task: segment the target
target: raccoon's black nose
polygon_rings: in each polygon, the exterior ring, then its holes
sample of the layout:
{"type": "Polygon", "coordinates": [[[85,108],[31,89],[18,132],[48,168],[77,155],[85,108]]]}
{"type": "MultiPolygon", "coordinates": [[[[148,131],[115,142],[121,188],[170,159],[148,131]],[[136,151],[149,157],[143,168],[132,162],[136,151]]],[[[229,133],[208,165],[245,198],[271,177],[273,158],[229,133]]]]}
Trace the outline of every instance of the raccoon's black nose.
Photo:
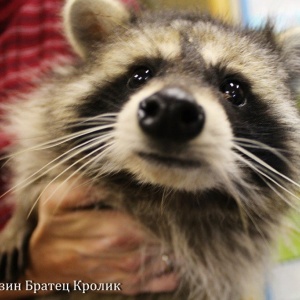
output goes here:
{"type": "Polygon", "coordinates": [[[194,138],[199,135],[203,128],[205,120],[205,114],[203,108],[197,104],[193,96],[180,88],[176,87],[168,87],[150,96],[142,101],[139,106],[138,115],[139,124],[143,132],[155,139],[165,139],[172,142],[185,142],[194,138]]]}

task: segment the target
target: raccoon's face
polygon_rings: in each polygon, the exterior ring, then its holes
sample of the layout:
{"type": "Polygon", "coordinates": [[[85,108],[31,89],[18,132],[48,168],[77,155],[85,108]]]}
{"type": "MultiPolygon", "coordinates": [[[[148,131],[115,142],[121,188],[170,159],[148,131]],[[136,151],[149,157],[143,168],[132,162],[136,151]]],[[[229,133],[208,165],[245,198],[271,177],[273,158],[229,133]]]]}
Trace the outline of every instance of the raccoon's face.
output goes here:
{"type": "Polygon", "coordinates": [[[78,141],[83,150],[85,166],[95,174],[129,172],[137,181],[179,190],[195,191],[217,188],[231,189],[232,183],[243,181],[245,186],[253,181],[262,185],[271,185],[278,175],[291,176],[294,150],[298,139],[298,116],[294,106],[287,60],[287,50],[278,42],[269,29],[257,32],[235,28],[196,14],[164,14],[148,15],[140,19],[131,21],[128,12],[116,1],[96,1],[88,7],[82,0],[71,1],[66,10],[67,28],[71,41],[80,54],[86,59],[86,67],[72,83],[73,90],[67,105],[75,108],[73,115],[83,121],[76,128],[82,132],[78,141]],[[88,16],[87,23],[77,24],[78,16],[88,16]],[[104,11],[98,19],[91,17],[97,9],[104,11]],[[116,12],[110,20],[105,17],[108,13],[116,12]]]}

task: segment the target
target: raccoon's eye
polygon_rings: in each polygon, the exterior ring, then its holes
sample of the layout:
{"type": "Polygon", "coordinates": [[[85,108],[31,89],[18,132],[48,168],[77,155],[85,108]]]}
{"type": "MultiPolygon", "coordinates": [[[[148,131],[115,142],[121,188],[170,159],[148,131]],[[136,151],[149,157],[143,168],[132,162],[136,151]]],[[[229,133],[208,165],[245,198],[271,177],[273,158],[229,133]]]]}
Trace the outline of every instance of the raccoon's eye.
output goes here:
{"type": "Polygon", "coordinates": [[[140,67],[136,69],[135,69],[130,77],[128,81],[127,86],[132,89],[136,89],[143,85],[144,84],[151,78],[153,77],[153,73],[151,69],[147,67],[140,67]]]}
{"type": "Polygon", "coordinates": [[[236,80],[227,80],[222,84],[220,89],[222,93],[224,93],[227,100],[236,106],[242,106],[246,104],[247,100],[246,96],[244,91],[243,84],[236,80]]]}

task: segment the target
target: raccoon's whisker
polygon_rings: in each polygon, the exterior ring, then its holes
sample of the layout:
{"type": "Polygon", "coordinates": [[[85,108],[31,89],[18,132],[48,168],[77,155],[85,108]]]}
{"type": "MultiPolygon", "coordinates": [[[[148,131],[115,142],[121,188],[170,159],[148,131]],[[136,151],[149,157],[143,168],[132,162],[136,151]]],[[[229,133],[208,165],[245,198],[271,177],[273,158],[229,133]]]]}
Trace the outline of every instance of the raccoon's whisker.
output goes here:
{"type": "MultiPolygon", "coordinates": [[[[84,170],[82,170],[80,169],[82,174],[89,174],[87,173],[92,171],[91,170],[94,164],[97,164],[97,168],[101,159],[103,159],[110,150],[111,146],[115,143],[112,141],[110,143],[106,143],[103,148],[101,146],[101,152],[97,153],[96,156],[91,157],[85,164],[84,162],[84,168],[88,166],[89,167],[84,170]]],[[[78,173],[78,169],[74,171],[78,173]]],[[[84,159],[85,159],[89,156],[85,156],[84,159]]],[[[98,150],[100,149],[99,147],[98,150]]]]}
{"type": "MultiPolygon", "coordinates": [[[[114,142],[110,142],[112,143],[107,144],[107,149],[104,150],[100,152],[94,157],[91,159],[90,160],[90,164],[89,169],[86,170],[86,173],[92,171],[94,167],[94,165],[97,165],[98,170],[99,168],[99,162],[105,157],[107,152],[109,152],[111,147],[110,146],[114,144],[114,142]]],[[[98,176],[99,172],[97,175],[98,176]]],[[[101,175],[102,177],[102,174],[101,175]]]]}
{"type": "MultiPolygon", "coordinates": [[[[281,180],[280,178],[279,181],[274,180],[276,179],[278,180],[278,176],[277,176],[274,178],[271,176],[274,176],[274,174],[267,170],[261,166],[253,162],[251,162],[237,154],[237,158],[245,164],[254,171],[255,171],[258,176],[270,187],[272,186],[273,187],[272,190],[277,193],[276,194],[280,195],[280,199],[281,197],[286,203],[286,199],[282,197],[284,196],[282,194],[281,195],[277,189],[276,192],[274,186],[271,185],[269,181],[271,181],[275,183],[277,185],[282,188],[284,186],[283,185],[279,183],[281,180]]],[[[293,194],[293,196],[298,198],[297,196],[293,194]]],[[[288,204],[291,206],[291,205],[289,202],[288,204]]],[[[289,192],[288,190],[285,191],[289,192]]]]}
{"type": "Polygon", "coordinates": [[[101,117],[95,116],[97,117],[81,118],[70,119],[68,123],[72,124],[80,124],[91,123],[106,124],[115,123],[117,119],[117,117],[101,117]]]}
{"type": "Polygon", "coordinates": [[[236,142],[236,144],[242,147],[254,149],[267,150],[271,152],[277,156],[278,154],[282,156],[282,158],[286,159],[288,158],[284,157],[281,153],[278,152],[281,151],[287,153],[289,152],[286,150],[276,149],[271,147],[268,149],[264,148],[266,147],[262,147],[259,145],[257,145],[253,143],[243,142],[236,142]]]}
{"type": "MultiPolygon", "coordinates": [[[[95,136],[94,138],[87,140],[70,149],[66,152],[51,162],[52,163],[57,160],[65,156],[63,160],[58,163],[63,164],[69,160],[82,153],[103,144],[105,142],[106,142],[112,138],[111,134],[105,134],[107,135],[99,136],[95,136]],[[79,151],[74,151],[74,150],[78,150],[79,151]]],[[[101,148],[102,147],[95,149],[96,150],[100,150],[101,148]]],[[[53,167],[57,167],[60,165],[58,164],[53,167]]]]}
{"type": "MultiPolygon", "coordinates": [[[[97,132],[91,134],[85,135],[79,139],[77,139],[75,144],[82,145],[82,146],[96,140],[100,141],[102,138],[104,143],[106,141],[107,137],[111,137],[111,132],[99,135],[97,132]]],[[[73,150],[75,148],[74,146],[73,150]]]]}
{"type": "Polygon", "coordinates": [[[111,118],[111,117],[115,118],[119,115],[117,113],[111,112],[107,112],[109,113],[104,113],[89,117],[76,118],[76,120],[94,120],[94,119],[96,120],[101,119],[99,120],[103,119],[105,120],[107,118],[111,118]]]}
{"type": "MultiPolygon", "coordinates": [[[[280,177],[275,173],[259,163],[258,163],[255,161],[250,161],[241,155],[237,153],[234,153],[234,154],[238,161],[240,161],[243,165],[247,165],[249,167],[259,175],[263,175],[260,173],[258,173],[258,171],[262,172],[274,180],[276,179],[278,182],[282,182],[283,178],[280,177]]],[[[264,180],[266,177],[267,176],[263,176],[264,180]]],[[[245,155],[244,152],[243,154],[245,155]]]]}
{"type": "MultiPolygon", "coordinates": [[[[268,186],[270,188],[276,193],[279,198],[283,200],[283,202],[287,204],[294,209],[299,212],[300,210],[300,208],[295,206],[296,205],[291,202],[292,201],[287,201],[286,197],[281,193],[269,182],[267,181],[269,180],[263,179],[264,181],[268,186]]],[[[293,197],[297,197],[298,199],[296,200],[300,200],[300,198],[295,195],[293,195],[293,197]]],[[[278,187],[282,188],[281,186],[278,187]]]]}
{"type": "Polygon", "coordinates": [[[274,185],[271,184],[268,180],[269,180],[274,183],[275,183],[275,185],[282,189],[286,192],[290,194],[291,194],[291,196],[295,198],[299,201],[300,199],[299,197],[283,187],[283,186],[278,183],[274,180],[271,180],[260,173],[261,174],[258,174],[260,177],[275,194],[285,203],[290,207],[294,209],[294,210],[298,212],[300,211],[300,207],[295,206],[295,203],[292,202],[287,200],[287,197],[283,194],[277,189],[276,189],[274,185]]]}
{"type": "Polygon", "coordinates": [[[287,181],[293,184],[298,187],[300,187],[300,184],[296,182],[290,178],[283,174],[278,171],[272,167],[256,156],[250,152],[243,148],[235,144],[235,146],[234,147],[239,151],[247,156],[262,166],[274,173],[283,178],[287,181]]]}
{"type": "MultiPolygon", "coordinates": [[[[258,174],[262,175],[264,178],[267,179],[272,182],[280,188],[298,200],[300,200],[300,198],[296,195],[286,188],[281,184],[273,178],[260,169],[261,166],[256,166],[252,163],[250,162],[246,159],[237,154],[239,160],[249,167],[258,174]]],[[[283,198],[286,203],[291,207],[297,210],[300,210],[294,204],[286,199],[283,198]]],[[[266,180],[263,180],[266,182],[267,184],[266,180]]]]}
{"type": "Polygon", "coordinates": [[[258,150],[259,149],[267,150],[275,155],[283,161],[288,164],[292,164],[291,163],[281,152],[288,152],[287,150],[279,149],[277,149],[273,147],[271,147],[263,143],[258,141],[245,138],[233,138],[233,141],[237,143],[236,144],[240,146],[253,147],[253,149],[256,145],[258,150]]]}
{"type": "MultiPolygon", "coordinates": [[[[256,167],[267,175],[269,176],[279,184],[282,184],[280,185],[284,186],[285,182],[284,182],[286,179],[273,172],[274,171],[269,169],[264,166],[261,165],[261,164],[254,161],[251,161],[253,162],[247,160],[248,162],[249,163],[256,167]]],[[[239,161],[246,163],[239,157],[238,157],[239,161]]],[[[265,182],[265,177],[260,176],[265,182]]],[[[256,174],[258,174],[257,171],[256,174]]]]}
{"type": "MultiPolygon", "coordinates": [[[[37,151],[44,150],[55,147],[68,142],[79,137],[89,134],[93,132],[101,131],[104,128],[101,126],[97,127],[91,128],[90,129],[82,130],[79,132],[74,133],[55,139],[34,146],[21,151],[15,152],[14,154],[5,156],[1,156],[1,160],[6,160],[8,161],[17,156],[31,151],[37,151]]],[[[110,127],[106,124],[105,129],[107,129],[110,127]]],[[[113,125],[111,125],[111,128],[113,128],[113,125]]]]}
{"type": "Polygon", "coordinates": [[[82,144],[76,146],[64,153],[60,155],[45,165],[40,169],[32,174],[24,180],[21,181],[16,185],[11,188],[3,194],[0,197],[2,197],[11,192],[14,190],[18,190],[23,188],[34,182],[48,173],[54,169],[58,167],[82,152],[87,150],[91,147],[89,144],[95,140],[97,141],[96,145],[93,143],[92,148],[99,144],[101,144],[107,140],[108,140],[112,137],[110,135],[106,135],[108,136],[100,140],[96,138],[92,140],[89,140],[82,144]],[[58,163],[53,165],[53,163],[59,160],[65,156],[66,156],[63,160],[58,162],[58,163]],[[83,145],[87,145],[89,146],[82,149],[83,145]],[[79,151],[75,151],[75,154],[74,151],[76,149],[80,149],[79,151]],[[42,173],[41,172],[46,169],[47,170],[42,173]],[[71,155],[67,156],[68,154],[71,153],[71,155]],[[47,167],[51,166],[51,168],[47,167]]]}
{"type": "Polygon", "coordinates": [[[268,151],[277,157],[285,163],[291,167],[293,167],[293,165],[289,159],[285,156],[284,157],[283,153],[286,154],[292,153],[292,151],[277,149],[272,148],[268,149],[262,147],[254,144],[242,142],[236,142],[236,145],[246,149],[255,149],[259,151],[263,151],[267,152],[268,151]]]}
{"type": "MultiPolygon", "coordinates": [[[[90,159],[83,165],[70,174],[69,176],[59,183],[59,184],[54,190],[48,197],[49,200],[53,195],[54,195],[57,190],[72,178],[74,178],[76,177],[75,181],[72,181],[72,185],[73,185],[77,182],[84,177],[84,175],[89,171],[85,170],[81,170],[83,169],[88,165],[95,160],[96,160],[96,157],[93,157],[90,159]]],[[[107,151],[112,143],[108,144],[106,144],[107,148],[101,152],[105,157],[106,152],[110,152],[108,151],[107,151]]],[[[35,205],[37,204],[44,191],[45,191],[47,187],[41,192],[39,199],[33,204],[35,205]]],[[[92,182],[93,182],[93,179],[89,179],[91,180],[85,180],[85,183],[92,182]]],[[[55,177],[50,183],[49,185],[53,183],[56,179],[55,177]]],[[[86,159],[88,155],[87,155],[83,158],[86,159]]],[[[59,207],[59,203],[58,202],[57,208],[59,207]]],[[[58,176],[62,175],[63,174],[59,174],[58,176]]],[[[63,197],[60,198],[63,199],[63,197]]],[[[44,200],[47,201],[47,200],[48,199],[44,200]]]]}
{"type": "MultiPolygon", "coordinates": [[[[104,126],[105,123],[111,123],[111,121],[107,122],[93,121],[89,121],[85,122],[74,122],[74,124],[70,124],[64,127],[67,128],[72,128],[70,129],[74,128],[78,128],[87,127],[93,128],[100,125],[104,126]]],[[[111,125],[107,125],[105,126],[110,126],[114,127],[111,125]]]]}
{"type": "MultiPolygon", "coordinates": [[[[106,125],[107,126],[91,127],[93,128],[83,130],[84,132],[85,133],[69,140],[68,141],[69,142],[73,140],[75,140],[75,144],[79,144],[88,140],[90,140],[93,138],[97,138],[99,139],[104,138],[109,135],[111,135],[111,131],[113,130],[114,126],[110,126],[106,125]]],[[[64,141],[62,142],[55,145],[58,146],[67,142],[67,141],[64,141]]]]}
{"type": "MultiPolygon", "coordinates": [[[[76,181],[83,177],[87,174],[89,170],[88,169],[84,170],[83,169],[87,167],[89,164],[93,163],[99,159],[100,154],[102,154],[101,157],[105,156],[107,152],[111,151],[110,150],[110,146],[114,143],[112,143],[104,145],[108,147],[95,157],[93,157],[90,159],[80,167],[71,173],[67,178],[62,181],[58,187],[58,188],[62,185],[67,182],[72,178],[76,176],[78,176],[77,177],[76,181]]],[[[90,182],[93,184],[93,182],[94,178],[87,181],[85,183],[90,182]]],[[[86,156],[83,158],[85,159],[88,157],[86,156]]],[[[102,174],[101,174],[102,176],[104,175],[102,174]]]]}
{"type": "Polygon", "coordinates": [[[106,114],[102,114],[89,117],[83,117],[69,118],[70,122],[88,122],[92,121],[107,122],[113,120],[115,121],[117,118],[117,113],[108,113],[106,114]]]}
{"type": "MultiPolygon", "coordinates": [[[[266,180],[267,179],[272,182],[277,186],[283,190],[287,193],[289,194],[294,198],[299,201],[300,199],[300,197],[286,188],[285,188],[283,184],[282,184],[278,181],[277,181],[270,176],[265,173],[266,172],[260,171],[261,172],[257,171],[265,178],[267,178],[264,181],[266,183],[269,185],[269,182],[266,180]]],[[[287,200],[286,198],[282,197],[281,197],[284,201],[286,203],[291,207],[292,207],[296,210],[299,211],[299,207],[298,209],[293,202],[287,200]]],[[[259,165],[258,168],[259,170],[259,165]]]]}
{"type": "MultiPolygon", "coordinates": [[[[34,203],[31,209],[28,214],[28,218],[36,205],[40,199],[45,190],[53,183],[59,178],[75,166],[82,161],[86,159],[94,154],[100,150],[101,150],[106,147],[114,143],[112,142],[113,143],[106,144],[94,150],[76,161],[70,165],[61,172],[50,181],[45,187],[39,196],[34,203]]],[[[76,175],[78,173],[90,163],[90,160],[82,165],[67,177],[63,182],[67,182],[71,177],[76,175]]]]}
{"type": "Polygon", "coordinates": [[[65,143],[83,136],[86,136],[92,133],[95,133],[102,130],[113,129],[114,126],[112,125],[106,125],[102,126],[94,127],[86,129],[85,129],[73,134],[71,134],[55,140],[53,140],[49,142],[42,148],[42,146],[36,146],[34,150],[38,151],[58,146],[65,143]]]}
{"type": "Polygon", "coordinates": [[[274,180],[283,186],[284,186],[286,182],[285,179],[284,179],[276,174],[275,174],[271,171],[268,169],[267,169],[263,166],[262,166],[259,164],[255,162],[251,162],[253,165],[254,166],[256,167],[267,175],[271,177],[274,180]]]}
{"type": "Polygon", "coordinates": [[[87,124],[92,124],[99,125],[115,123],[117,118],[117,116],[116,114],[109,116],[108,114],[107,116],[99,115],[87,118],[82,118],[70,119],[69,124],[70,122],[70,126],[82,125],[87,124]]]}

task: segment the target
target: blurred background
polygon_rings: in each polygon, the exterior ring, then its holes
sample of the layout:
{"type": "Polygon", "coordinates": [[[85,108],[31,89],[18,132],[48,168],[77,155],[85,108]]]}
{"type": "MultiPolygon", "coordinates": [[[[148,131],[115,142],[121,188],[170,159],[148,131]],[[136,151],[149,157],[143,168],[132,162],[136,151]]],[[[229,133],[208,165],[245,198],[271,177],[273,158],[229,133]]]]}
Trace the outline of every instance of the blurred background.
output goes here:
{"type": "MultiPolygon", "coordinates": [[[[300,0],[141,0],[144,5],[152,9],[158,9],[165,7],[199,10],[227,20],[229,22],[241,24],[254,28],[264,25],[268,18],[274,22],[276,31],[281,31],[293,27],[300,26],[300,0]]],[[[291,216],[287,219],[279,242],[274,252],[274,257],[275,265],[270,272],[266,274],[267,282],[266,287],[265,300],[300,300],[300,208],[299,211],[292,212],[291,216]]],[[[252,300],[261,300],[254,297],[252,300]]]]}
{"type": "Polygon", "coordinates": [[[244,24],[253,27],[259,26],[266,21],[267,16],[276,21],[276,25],[278,30],[293,26],[300,25],[300,0],[141,0],[145,5],[151,8],[161,8],[162,6],[178,8],[198,8],[215,16],[219,16],[233,22],[243,23],[244,24]]]}

